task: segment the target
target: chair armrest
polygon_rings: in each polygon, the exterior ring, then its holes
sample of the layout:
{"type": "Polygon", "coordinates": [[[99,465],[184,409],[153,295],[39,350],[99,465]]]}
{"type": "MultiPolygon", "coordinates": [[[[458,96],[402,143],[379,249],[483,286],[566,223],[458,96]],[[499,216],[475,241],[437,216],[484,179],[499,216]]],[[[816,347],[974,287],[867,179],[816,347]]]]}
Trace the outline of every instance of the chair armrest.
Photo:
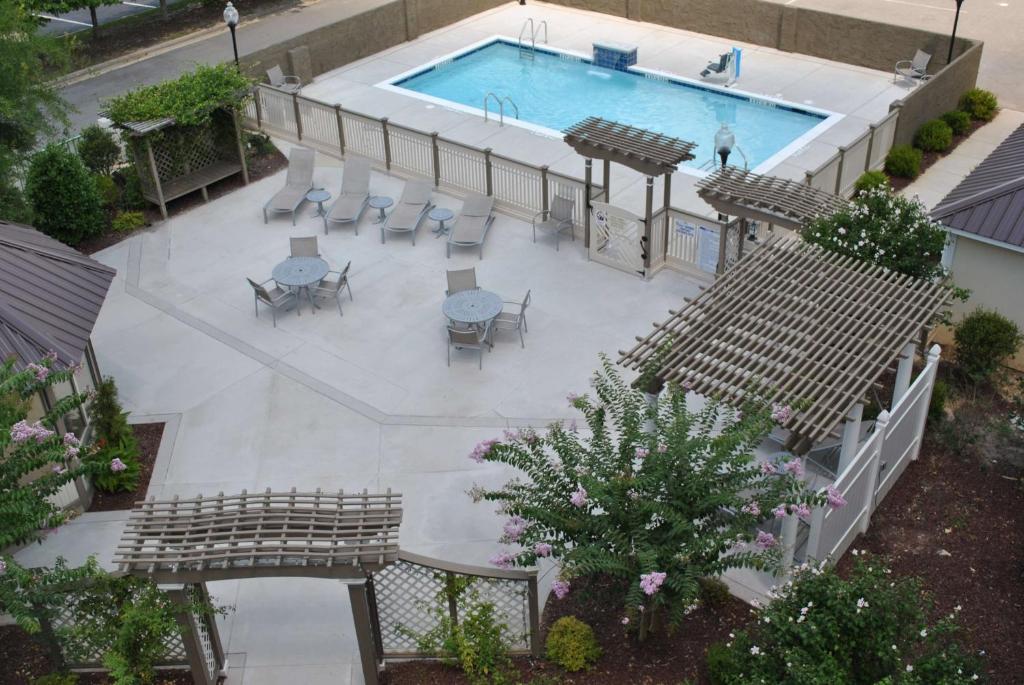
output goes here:
{"type": "Polygon", "coordinates": [[[261,282],[257,285],[263,286],[267,284],[272,282],[276,285],[278,285],[275,280],[271,277],[262,282],[261,282]]]}
{"type": "Polygon", "coordinates": [[[914,62],[911,60],[901,60],[896,63],[895,68],[896,70],[910,68],[914,62]]]}
{"type": "Polygon", "coordinates": [[[284,83],[293,83],[297,85],[301,85],[301,80],[299,77],[291,75],[284,75],[284,83]]]}
{"type": "Polygon", "coordinates": [[[559,221],[558,226],[558,230],[562,230],[565,227],[573,227],[573,219],[564,219],[559,221]]]}
{"type": "Polygon", "coordinates": [[[547,217],[551,210],[541,210],[534,215],[532,219],[532,223],[535,224],[537,223],[537,219],[540,218],[543,222],[547,217]]]}

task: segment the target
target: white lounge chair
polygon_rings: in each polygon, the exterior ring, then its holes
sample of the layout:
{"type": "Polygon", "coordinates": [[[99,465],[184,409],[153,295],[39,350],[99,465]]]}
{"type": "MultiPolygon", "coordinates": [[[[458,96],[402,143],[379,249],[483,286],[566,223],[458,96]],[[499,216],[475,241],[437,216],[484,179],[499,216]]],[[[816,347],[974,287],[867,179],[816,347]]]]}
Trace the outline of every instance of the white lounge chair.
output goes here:
{"type": "Polygon", "coordinates": [[[369,160],[358,158],[352,158],[345,162],[340,193],[337,199],[324,217],[324,228],[327,235],[329,222],[341,224],[351,223],[354,227],[356,236],[358,233],[358,223],[368,204],[370,196],[369,189],[371,173],[371,164],[369,160]]]}
{"type": "Polygon", "coordinates": [[[452,246],[479,246],[480,259],[482,259],[483,244],[489,229],[494,220],[493,212],[494,198],[473,193],[466,198],[460,214],[449,232],[447,243],[447,255],[450,259],[452,246]]]}
{"type": "Polygon", "coordinates": [[[271,86],[289,93],[296,93],[302,88],[301,80],[296,76],[285,75],[278,64],[266,71],[268,80],[271,86]]]}
{"type": "Polygon", "coordinates": [[[263,209],[264,221],[268,223],[268,212],[291,212],[294,226],[297,209],[305,199],[306,194],[313,186],[313,179],[315,159],[315,152],[311,148],[297,147],[292,149],[289,155],[289,164],[284,187],[268,200],[263,209]]]}
{"type": "Polygon", "coordinates": [[[918,49],[915,53],[913,60],[902,60],[896,63],[894,70],[894,82],[901,78],[913,83],[917,83],[926,80],[931,77],[927,73],[927,68],[931,58],[930,54],[918,49]]]}
{"type": "Polygon", "coordinates": [[[386,243],[386,232],[405,233],[410,233],[412,237],[412,244],[415,245],[415,237],[417,229],[433,205],[429,202],[432,193],[431,184],[427,181],[411,181],[406,184],[401,197],[398,201],[397,205],[381,226],[381,242],[386,243]]]}

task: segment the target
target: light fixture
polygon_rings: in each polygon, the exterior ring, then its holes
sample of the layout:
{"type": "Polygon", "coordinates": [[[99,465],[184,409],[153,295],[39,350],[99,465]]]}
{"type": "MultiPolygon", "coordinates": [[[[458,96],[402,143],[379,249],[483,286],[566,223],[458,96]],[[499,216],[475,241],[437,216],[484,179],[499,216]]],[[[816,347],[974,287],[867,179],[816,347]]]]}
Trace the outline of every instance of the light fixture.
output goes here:
{"type": "Polygon", "coordinates": [[[721,166],[726,166],[728,158],[735,144],[735,136],[729,128],[727,123],[723,122],[720,129],[715,133],[714,142],[714,148],[721,160],[721,166]]]}
{"type": "Polygon", "coordinates": [[[228,1],[223,14],[224,21],[230,30],[236,68],[240,68],[237,47],[235,32],[237,26],[239,22],[240,17],[237,9],[233,6],[232,2],[228,1]]]}

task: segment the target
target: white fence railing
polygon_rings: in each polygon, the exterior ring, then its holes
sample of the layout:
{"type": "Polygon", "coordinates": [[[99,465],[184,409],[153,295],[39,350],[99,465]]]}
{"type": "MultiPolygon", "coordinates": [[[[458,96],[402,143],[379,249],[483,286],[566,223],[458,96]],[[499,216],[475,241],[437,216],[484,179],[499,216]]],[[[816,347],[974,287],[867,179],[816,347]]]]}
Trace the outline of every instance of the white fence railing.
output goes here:
{"type": "Polygon", "coordinates": [[[815,170],[806,172],[805,181],[807,185],[839,195],[848,197],[852,194],[855,182],[866,171],[881,169],[894,140],[899,110],[894,109],[876,123],[871,125],[867,131],[848,145],[841,147],[815,170]]]}

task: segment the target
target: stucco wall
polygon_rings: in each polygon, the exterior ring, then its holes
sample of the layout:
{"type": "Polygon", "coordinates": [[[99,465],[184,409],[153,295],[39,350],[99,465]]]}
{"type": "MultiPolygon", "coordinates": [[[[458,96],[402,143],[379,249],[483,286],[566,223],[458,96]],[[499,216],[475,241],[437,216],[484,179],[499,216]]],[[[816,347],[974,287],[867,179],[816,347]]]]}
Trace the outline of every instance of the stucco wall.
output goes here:
{"type": "MultiPolygon", "coordinates": [[[[639,0],[641,16],[644,21],[745,42],[774,47],[778,47],[783,10],[783,6],[758,0],[690,0],[684,3],[677,0],[639,0]]],[[[564,4],[559,0],[553,0],[558,4],[564,4]]]]}
{"type": "Polygon", "coordinates": [[[405,0],[410,17],[416,17],[415,27],[410,21],[410,40],[424,33],[452,24],[465,18],[507,3],[510,0],[405,0]]]}

